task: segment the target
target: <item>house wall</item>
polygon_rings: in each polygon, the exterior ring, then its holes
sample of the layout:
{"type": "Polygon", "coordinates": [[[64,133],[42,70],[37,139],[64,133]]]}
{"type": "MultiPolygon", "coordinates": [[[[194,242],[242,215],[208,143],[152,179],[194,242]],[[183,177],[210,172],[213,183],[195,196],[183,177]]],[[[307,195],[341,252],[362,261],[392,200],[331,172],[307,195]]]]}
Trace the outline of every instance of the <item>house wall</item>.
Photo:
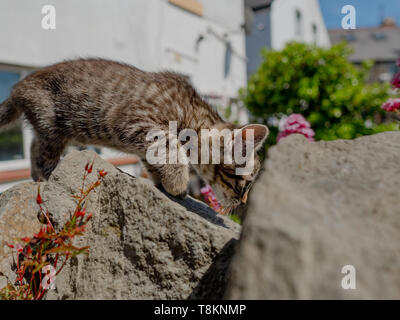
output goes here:
{"type": "Polygon", "coordinates": [[[233,97],[237,96],[238,89],[246,84],[246,77],[245,38],[244,31],[239,27],[243,23],[244,7],[241,0],[222,1],[201,1],[204,5],[204,16],[200,17],[164,2],[161,9],[164,13],[160,28],[162,33],[161,50],[161,63],[160,67],[178,71],[187,75],[199,91],[204,94],[215,94],[233,97]],[[226,57],[227,51],[227,42],[231,43],[232,50],[230,59],[226,57]]]}
{"type": "Polygon", "coordinates": [[[323,20],[318,0],[276,0],[272,3],[271,14],[271,45],[273,49],[279,50],[283,48],[288,41],[296,41],[310,43],[315,43],[320,46],[329,46],[330,44],[329,36],[323,20]],[[302,30],[301,34],[298,34],[298,29],[296,25],[296,10],[300,11],[302,18],[302,30]],[[317,27],[317,38],[314,37],[312,26],[314,23],[317,27]]]}
{"type": "Polygon", "coordinates": [[[40,67],[66,59],[94,56],[123,61],[149,71],[158,70],[167,68],[180,71],[190,76],[195,86],[203,93],[215,93],[236,96],[238,89],[246,83],[245,47],[245,36],[240,26],[243,22],[243,0],[198,1],[204,6],[204,13],[201,17],[171,4],[166,0],[87,0],[83,1],[77,0],[1,0],[0,5],[0,63],[36,67],[40,67]],[[42,5],[53,5],[56,9],[56,30],[41,29],[42,5]],[[234,53],[232,57],[229,75],[224,75],[226,45],[223,35],[227,34],[226,40],[231,42],[234,53]],[[201,34],[205,37],[196,48],[196,41],[201,34]]]}
{"type": "MultiPolygon", "coordinates": [[[[202,95],[217,97],[218,102],[237,97],[238,89],[246,85],[245,33],[240,27],[244,21],[244,9],[243,0],[196,0],[202,8],[202,15],[195,14],[172,4],[166,0],[9,0],[0,0],[0,71],[15,68],[23,70],[22,75],[38,68],[64,60],[85,57],[101,57],[126,62],[147,71],[172,70],[185,74],[202,95]],[[41,26],[43,15],[41,11],[44,5],[53,5],[56,10],[56,30],[43,30],[41,26]]],[[[29,165],[29,148],[32,134],[28,126],[23,129],[24,143],[24,160],[0,161],[0,172],[9,171],[25,172],[29,165]]],[[[106,149],[102,149],[102,156],[109,158],[124,157],[121,153],[106,149]]],[[[2,185],[0,180],[0,192],[19,180],[2,185]]],[[[127,171],[137,170],[126,164],[123,168],[127,171]]]]}
{"type": "Polygon", "coordinates": [[[246,41],[246,51],[248,59],[247,68],[247,72],[248,76],[257,71],[257,70],[263,59],[261,55],[261,50],[264,48],[271,48],[271,27],[270,29],[271,22],[270,18],[271,16],[271,12],[270,8],[264,8],[253,12],[254,18],[253,27],[251,31],[247,36],[246,41]]]}

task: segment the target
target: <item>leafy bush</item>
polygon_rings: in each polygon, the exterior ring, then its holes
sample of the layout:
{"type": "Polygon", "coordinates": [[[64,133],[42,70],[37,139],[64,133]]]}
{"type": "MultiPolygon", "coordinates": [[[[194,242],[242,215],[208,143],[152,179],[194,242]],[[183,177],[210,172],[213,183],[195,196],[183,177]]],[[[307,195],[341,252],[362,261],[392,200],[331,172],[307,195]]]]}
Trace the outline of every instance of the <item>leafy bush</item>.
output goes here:
{"type": "Polygon", "coordinates": [[[366,62],[360,67],[353,66],[347,59],[352,50],[344,43],[336,45],[330,48],[320,48],[313,45],[298,43],[290,43],[281,51],[272,51],[264,49],[262,53],[264,60],[257,72],[250,77],[247,88],[241,90],[240,94],[241,98],[255,119],[269,125],[271,133],[268,139],[268,145],[275,144],[278,132],[279,120],[285,115],[296,113],[302,114],[310,123],[315,132],[315,140],[351,139],[361,136],[389,130],[398,130],[398,125],[394,123],[384,123],[385,116],[383,111],[380,107],[383,101],[387,100],[389,86],[381,84],[366,84],[366,78],[372,62],[366,62]]]}

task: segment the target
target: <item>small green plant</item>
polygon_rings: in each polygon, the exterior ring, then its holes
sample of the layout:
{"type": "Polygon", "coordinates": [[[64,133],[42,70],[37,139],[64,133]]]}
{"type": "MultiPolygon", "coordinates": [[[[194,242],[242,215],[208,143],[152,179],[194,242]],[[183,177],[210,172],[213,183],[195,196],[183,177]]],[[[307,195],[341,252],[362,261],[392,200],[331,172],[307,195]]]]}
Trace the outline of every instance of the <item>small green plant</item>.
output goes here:
{"type": "Polygon", "coordinates": [[[242,222],[239,216],[235,214],[231,214],[229,217],[231,220],[239,224],[243,223],[242,222]]]}
{"type": "Polygon", "coordinates": [[[91,192],[101,184],[101,180],[108,174],[103,170],[98,172],[98,180],[87,187],[85,185],[86,180],[93,170],[93,162],[85,165],[85,172],[82,181],[82,186],[78,194],[72,196],[77,202],[74,212],[62,228],[58,232],[54,227],[51,221],[49,211],[43,207],[43,200],[40,191],[40,185],[39,183],[36,201],[39,207],[41,216],[44,220],[46,226],[41,228],[39,232],[31,237],[25,237],[21,239],[23,245],[19,244],[8,244],[10,248],[16,250],[15,268],[16,280],[13,284],[8,278],[8,285],[0,290],[0,298],[4,300],[41,300],[47,291],[53,285],[54,279],[62,270],[70,258],[83,253],[88,254],[89,250],[89,246],[81,247],[77,247],[73,245],[73,239],[78,236],[82,236],[86,229],[87,223],[92,219],[92,214],[87,214],[86,211],[87,198],[91,192]]]}

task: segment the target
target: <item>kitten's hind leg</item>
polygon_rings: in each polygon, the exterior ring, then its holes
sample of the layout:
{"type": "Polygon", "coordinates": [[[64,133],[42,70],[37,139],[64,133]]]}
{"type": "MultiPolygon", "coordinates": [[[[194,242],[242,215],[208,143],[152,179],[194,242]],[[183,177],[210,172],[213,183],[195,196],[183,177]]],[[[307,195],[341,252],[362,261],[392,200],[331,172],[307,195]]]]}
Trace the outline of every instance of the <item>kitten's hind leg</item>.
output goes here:
{"type": "Polygon", "coordinates": [[[41,180],[48,180],[51,174],[56,167],[59,162],[61,156],[66,144],[62,139],[47,139],[41,138],[36,134],[32,141],[31,150],[31,176],[34,181],[41,180]]]}

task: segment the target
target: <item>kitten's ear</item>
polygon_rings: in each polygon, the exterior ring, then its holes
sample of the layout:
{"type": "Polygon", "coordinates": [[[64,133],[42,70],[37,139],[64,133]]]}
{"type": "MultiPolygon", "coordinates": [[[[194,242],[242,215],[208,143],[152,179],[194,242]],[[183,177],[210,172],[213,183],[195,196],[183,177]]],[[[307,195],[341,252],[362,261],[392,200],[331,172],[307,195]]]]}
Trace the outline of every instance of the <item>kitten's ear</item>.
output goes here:
{"type": "Polygon", "coordinates": [[[269,130],[267,126],[259,124],[250,124],[245,126],[240,129],[241,133],[241,139],[244,143],[246,140],[247,135],[252,131],[253,132],[254,142],[254,150],[256,151],[260,149],[263,145],[264,142],[268,136],[269,132],[269,130]]]}

